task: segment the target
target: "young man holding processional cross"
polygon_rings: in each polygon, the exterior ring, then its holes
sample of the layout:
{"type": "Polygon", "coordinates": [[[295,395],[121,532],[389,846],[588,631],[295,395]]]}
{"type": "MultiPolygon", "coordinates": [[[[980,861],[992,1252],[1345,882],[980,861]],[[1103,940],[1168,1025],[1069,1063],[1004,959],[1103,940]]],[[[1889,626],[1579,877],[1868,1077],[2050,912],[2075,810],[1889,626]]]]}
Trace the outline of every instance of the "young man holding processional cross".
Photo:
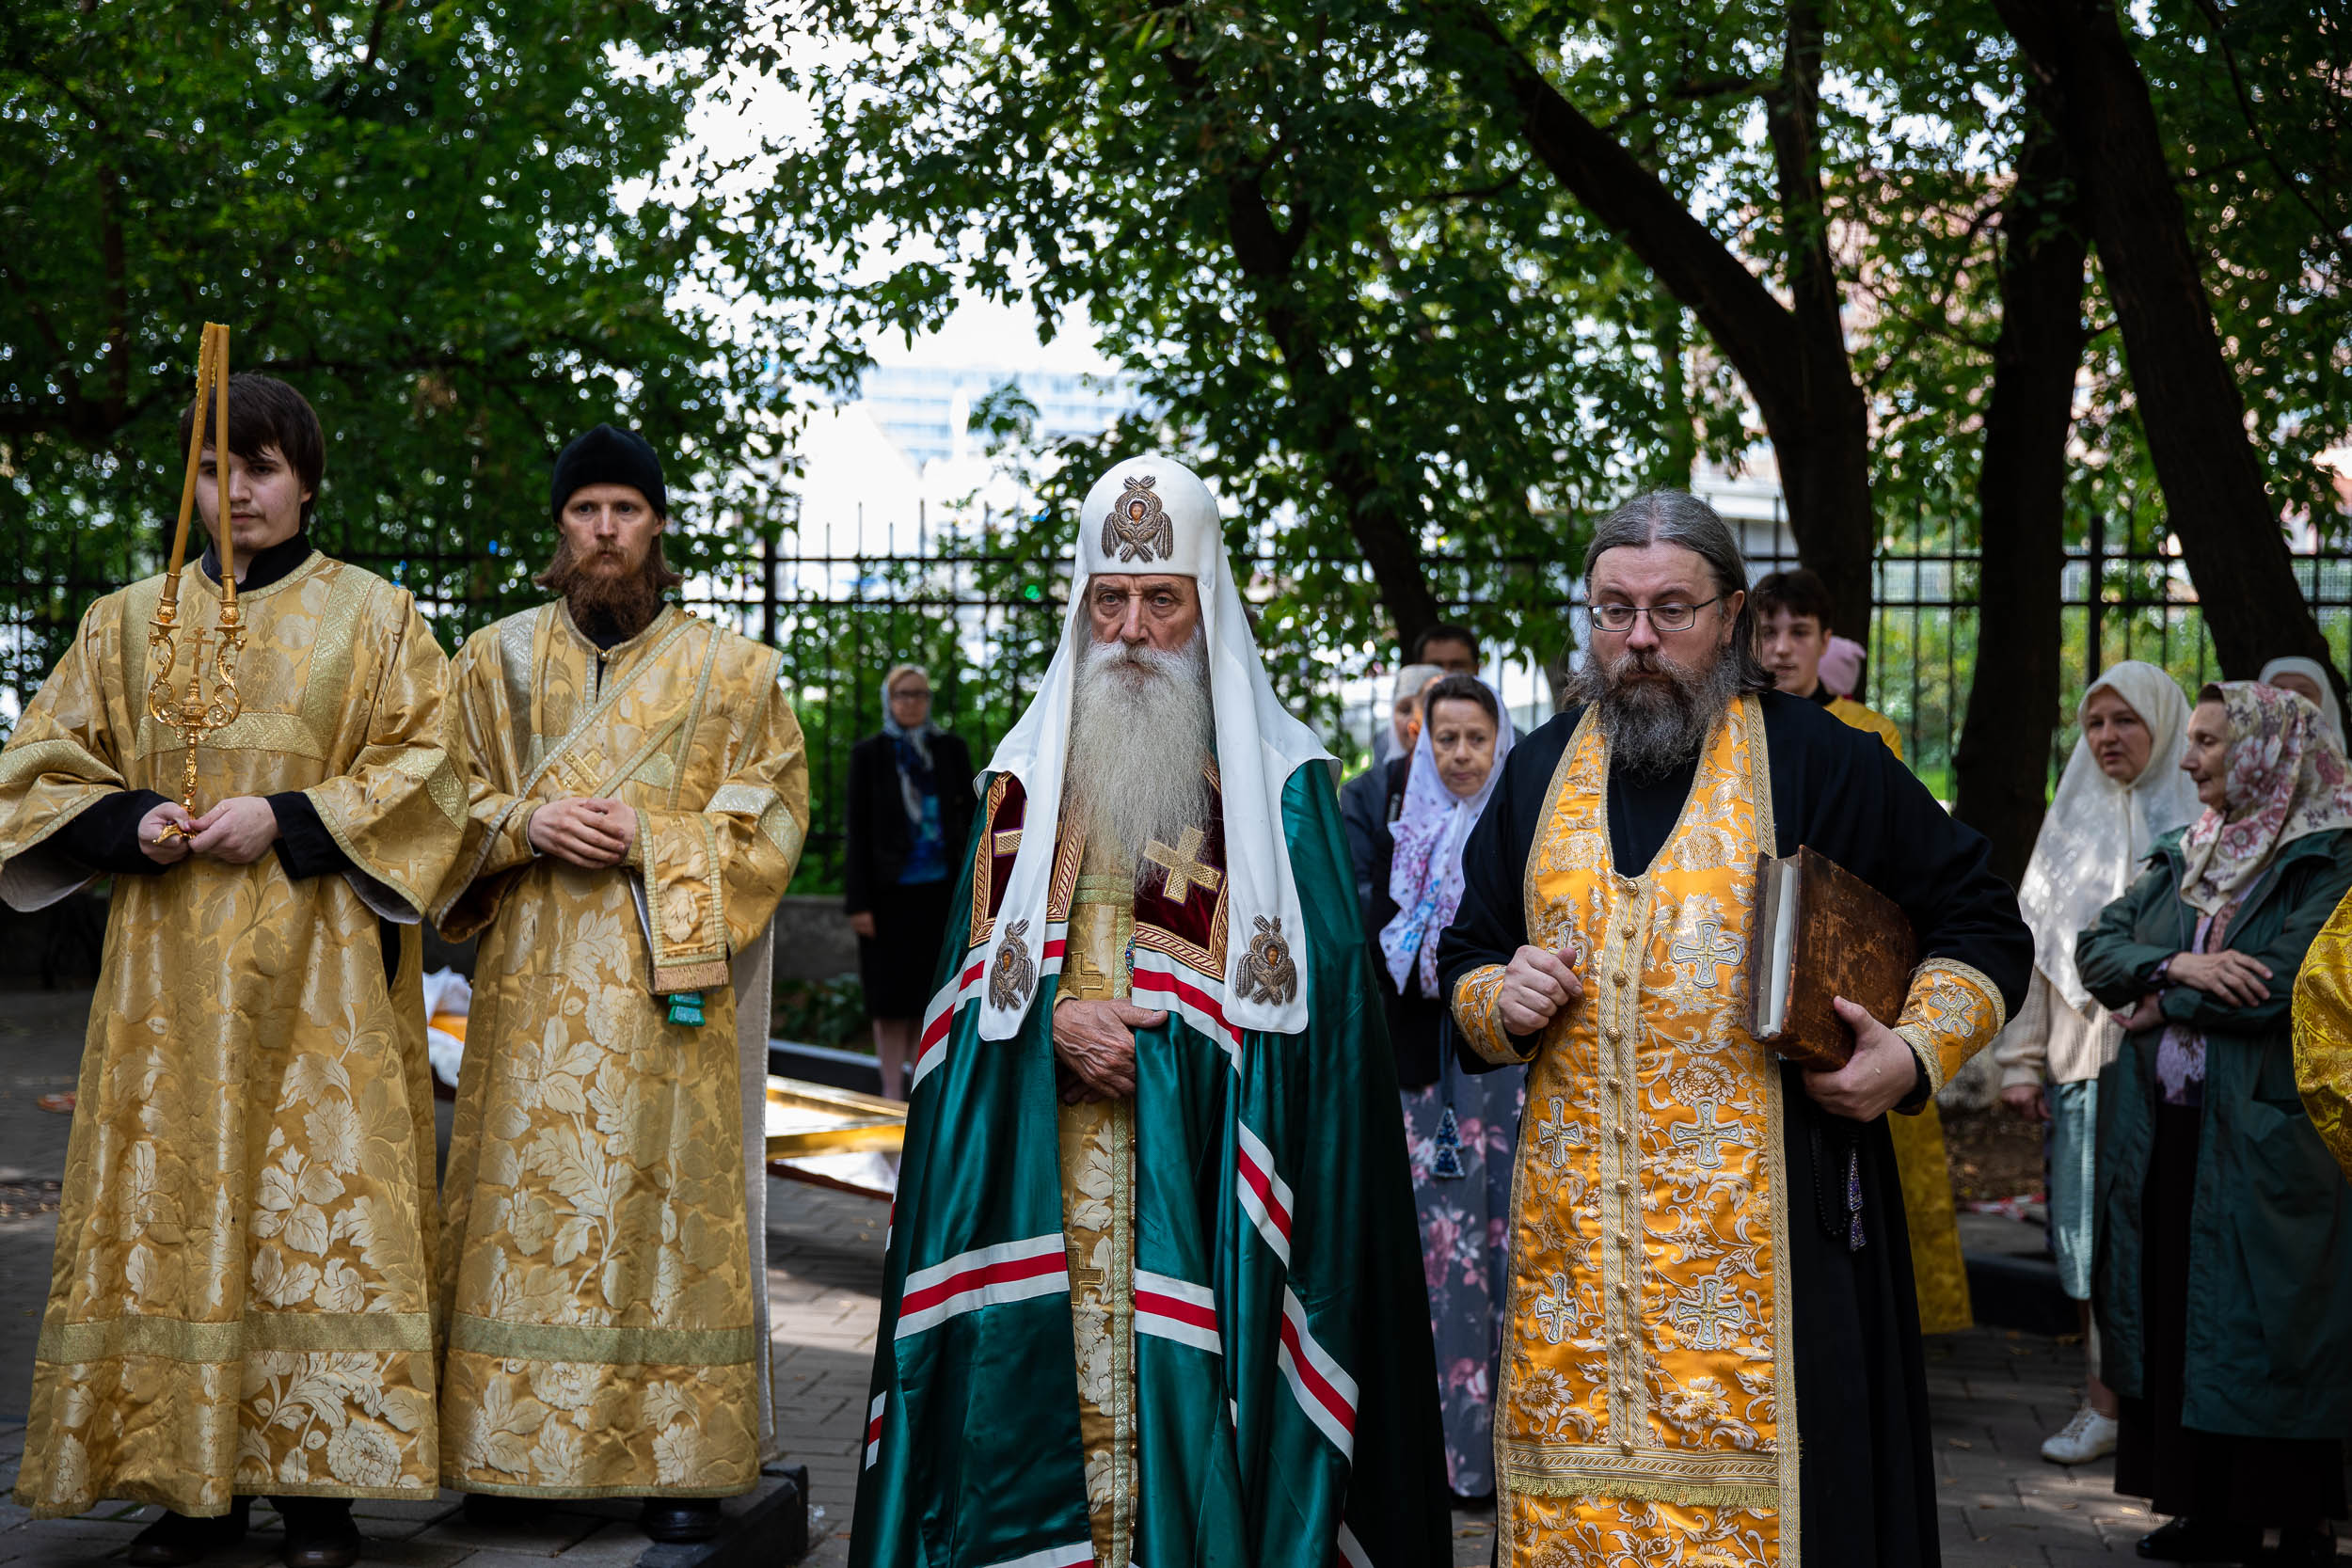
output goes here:
{"type": "Polygon", "coordinates": [[[205,531],[230,543],[181,569],[186,512],[170,570],[98,599],[0,754],[0,895],[19,911],[44,908],[104,874],[115,879],[103,963],[90,1015],[17,1500],[41,1516],[73,1515],[110,1497],[160,1504],[167,1512],[130,1546],[134,1565],[186,1564],[241,1539],[251,1497],[269,1495],[285,1519],[288,1568],[338,1568],[359,1554],[350,1498],[432,1496],[439,1471],[429,1285],[434,1244],[433,1129],[421,987],[420,918],[460,847],[465,788],[442,745],[443,655],[405,590],[314,549],[306,534],[322,477],[324,443],[315,414],[291,386],[249,373],[228,381],[226,455],[215,451],[220,406],[204,394],[182,415],[183,445],[204,420],[197,499],[205,531]],[[233,692],[237,712],[197,735],[194,814],[177,800],[188,754],[178,701],[192,686],[208,700],[233,692]],[[222,656],[222,631],[243,623],[243,646],[222,656]]]}
{"type": "Polygon", "coordinates": [[[771,917],[798,863],[808,819],[808,777],[800,727],[779,683],[781,655],[664,601],[679,579],[662,559],[667,500],[660,461],[641,436],[600,424],[558,456],[551,499],[559,547],[539,582],[559,596],[476,633],[453,665],[453,741],[472,790],[467,849],[434,913],[449,936],[481,935],[453,1148],[445,1180],[443,1476],[478,1517],[529,1512],[559,1497],[643,1497],[643,1528],[661,1542],[707,1539],[720,1526],[719,1499],[753,1488],[773,1435],[767,1371],[764,1128],[771,917]]]}

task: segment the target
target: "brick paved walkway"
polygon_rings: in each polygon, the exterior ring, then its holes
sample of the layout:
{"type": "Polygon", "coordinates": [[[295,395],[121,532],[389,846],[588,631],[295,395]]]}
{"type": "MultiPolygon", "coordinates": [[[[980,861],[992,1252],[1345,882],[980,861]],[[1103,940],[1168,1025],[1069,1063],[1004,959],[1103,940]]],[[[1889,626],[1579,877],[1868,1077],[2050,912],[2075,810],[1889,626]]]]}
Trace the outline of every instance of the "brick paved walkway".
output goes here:
{"type": "Polygon", "coordinates": [[[811,1478],[811,1568],[841,1568],[848,1562],[848,1537],[862,1449],[882,1276],[882,1245],[888,1208],[882,1202],[793,1183],[771,1185],[770,1228],[771,1304],[779,1433],[787,1463],[807,1465],[811,1478]]]}
{"type": "Polygon", "coordinates": [[[2081,1345],[1980,1328],[1930,1340],[1927,1362],[1945,1562],[1949,1568],[2060,1568],[2090,1562],[2135,1561],[2134,1542],[2162,1522],[2137,1502],[2114,1494],[2112,1459],[2069,1469],[2040,1459],[2040,1442],[2069,1420],[2080,1402],[2081,1345]]]}

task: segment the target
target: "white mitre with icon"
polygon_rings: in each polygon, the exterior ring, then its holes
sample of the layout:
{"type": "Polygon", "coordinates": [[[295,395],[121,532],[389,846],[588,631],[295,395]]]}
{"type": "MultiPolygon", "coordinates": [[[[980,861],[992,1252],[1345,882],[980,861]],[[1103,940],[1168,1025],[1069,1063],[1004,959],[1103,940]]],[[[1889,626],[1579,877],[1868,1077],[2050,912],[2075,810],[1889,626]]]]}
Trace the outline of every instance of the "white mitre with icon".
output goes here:
{"type": "MultiPolygon", "coordinates": [[[[1225,546],[1217,503],[1197,474],[1172,458],[1147,456],[1123,460],[1099,479],[1083,503],[1063,637],[1032,705],[997,748],[988,769],[1018,777],[1028,800],[1023,834],[999,913],[989,964],[1015,977],[1040,974],[1048,932],[1046,913],[1058,832],[1075,671],[1091,634],[1085,607],[1087,584],[1097,575],[1183,576],[1199,583],[1223,811],[1229,942],[1222,1011],[1235,1028],[1278,1034],[1302,1034],[1309,1017],[1304,925],[1281,818],[1281,796],[1293,773],[1310,763],[1336,766],[1313,732],[1284,709],[1265,675],[1225,546]]],[[[1035,998],[1030,984],[990,988],[981,999],[980,1036],[996,1041],[1015,1037],[1035,998]]]]}

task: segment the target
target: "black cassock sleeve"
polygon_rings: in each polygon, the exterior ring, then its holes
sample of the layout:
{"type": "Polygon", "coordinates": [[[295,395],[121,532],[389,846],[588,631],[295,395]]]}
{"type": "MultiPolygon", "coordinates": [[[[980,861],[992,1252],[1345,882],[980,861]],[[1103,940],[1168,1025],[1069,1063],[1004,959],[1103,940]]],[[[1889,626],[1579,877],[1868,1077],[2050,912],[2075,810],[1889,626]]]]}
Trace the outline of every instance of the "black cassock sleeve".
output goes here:
{"type": "Polygon", "coordinates": [[[150,789],[124,789],[100,799],[76,815],[56,833],[56,846],[67,856],[97,871],[114,874],[154,875],[166,867],[147,857],[138,844],[137,826],[147,813],[159,805],[168,803],[168,798],[150,789]]]}

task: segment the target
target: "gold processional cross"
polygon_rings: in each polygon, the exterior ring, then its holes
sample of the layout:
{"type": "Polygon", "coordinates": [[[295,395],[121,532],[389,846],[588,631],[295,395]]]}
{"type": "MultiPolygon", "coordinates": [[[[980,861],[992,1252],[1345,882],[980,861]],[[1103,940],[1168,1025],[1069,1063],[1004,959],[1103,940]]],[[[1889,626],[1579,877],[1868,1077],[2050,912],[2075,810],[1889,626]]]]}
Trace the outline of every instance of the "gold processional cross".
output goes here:
{"type": "MultiPolygon", "coordinates": [[[[175,536],[148,641],[153,673],[146,698],[149,716],[161,726],[178,731],[185,749],[182,806],[191,816],[196,816],[197,747],[201,737],[234,721],[242,710],[234,666],[246,640],[239,609],[230,499],[228,326],[206,322],[199,345],[197,395],[175,536]],[[207,428],[202,413],[208,393],[215,399],[214,438],[217,483],[215,538],[220,556],[221,602],[209,692],[205,681],[205,645],[216,633],[199,627],[193,637],[191,670],[183,697],[173,698],[179,588],[207,428]]],[[[178,825],[168,825],[157,834],[157,843],[186,834],[178,825]]]]}
{"type": "Polygon", "coordinates": [[[1198,860],[1206,837],[1200,827],[1187,827],[1173,848],[1155,839],[1148,841],[1142,854],[1147,862],[1160,866],[1168,873],[1163,895],[1171,902],[1184,903],[1196,884],[1213,895],[1221,883],[1222,873],[1198,860]]]}

